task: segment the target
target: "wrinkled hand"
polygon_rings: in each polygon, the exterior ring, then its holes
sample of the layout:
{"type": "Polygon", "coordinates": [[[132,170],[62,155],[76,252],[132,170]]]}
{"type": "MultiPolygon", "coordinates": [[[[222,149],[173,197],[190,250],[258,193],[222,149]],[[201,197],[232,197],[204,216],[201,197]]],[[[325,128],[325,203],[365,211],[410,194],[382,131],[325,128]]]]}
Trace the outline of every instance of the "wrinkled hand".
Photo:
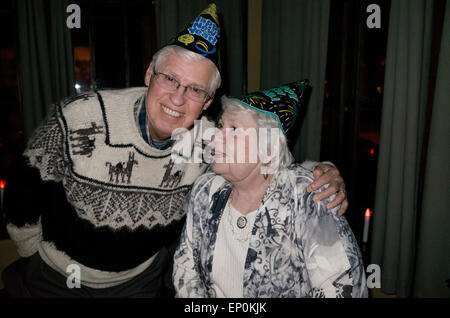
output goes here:
{"type": "Polygon", "coordinates": [[[327,209],[329,210],[341,204],[338,214],[340,216],[344,214],[349,205],[345,189],[345,183],[343,179],[340,174],[338,169],[328,164],[320,164],[316,166],[313,172],[314,178],[316,180],[307,187],[307,191],[311,192],[320,188],[325,184],[329,184],[328,188],[316,194],[313,198],[314,201],[320,201],[327,198],[333,194],[337,193],[335,198],[327,205],[327,209]]]}

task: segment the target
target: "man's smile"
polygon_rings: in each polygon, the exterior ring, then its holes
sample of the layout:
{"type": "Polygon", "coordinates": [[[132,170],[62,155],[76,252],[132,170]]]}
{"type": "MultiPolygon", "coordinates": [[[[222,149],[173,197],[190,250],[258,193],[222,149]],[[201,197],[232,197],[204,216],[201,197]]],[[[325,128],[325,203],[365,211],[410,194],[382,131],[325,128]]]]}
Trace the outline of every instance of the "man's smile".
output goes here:
{"type": "Polygon", "coordinates": [[[169,115],[175,117],[179,117],[183,115],[182,113],[175,111],[163,105],[161,105],[164,112],[169,115]]]}

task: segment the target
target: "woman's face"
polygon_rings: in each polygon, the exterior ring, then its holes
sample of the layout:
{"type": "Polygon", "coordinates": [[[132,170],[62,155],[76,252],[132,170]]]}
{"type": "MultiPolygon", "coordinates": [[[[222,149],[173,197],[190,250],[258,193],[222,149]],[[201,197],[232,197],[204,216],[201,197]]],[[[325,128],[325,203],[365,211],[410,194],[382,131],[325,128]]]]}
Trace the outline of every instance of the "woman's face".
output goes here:
{"type": "Polygon", "coordinates": [[[255,120],[250,113],[242,112],[225,112],[220,120],[218,125],[219,131],[214,137],[215,146],[214,151],[214,161],[212,168],[214,172],[221,175],[230,182],[236,182],[243,181],[250,177],[260,173],[261,162],[258,157],[258,128],[255,120]]]}

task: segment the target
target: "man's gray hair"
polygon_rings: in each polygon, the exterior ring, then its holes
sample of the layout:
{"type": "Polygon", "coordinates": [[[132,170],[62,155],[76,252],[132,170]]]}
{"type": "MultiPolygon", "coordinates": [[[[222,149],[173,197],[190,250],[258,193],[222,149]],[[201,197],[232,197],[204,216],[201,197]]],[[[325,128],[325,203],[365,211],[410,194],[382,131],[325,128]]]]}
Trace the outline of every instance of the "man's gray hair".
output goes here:
{"type": "Polygon", "coordinates": [[[214,95],[215,91],[220,87],[221,83],[221,78],[220,73],[216,65],[209,59],[189,50],[183,48],[176,45],[170,45],[164,47],[159,50],[154,54],[152,59],[153,63],[153,70],[156,70],[162,64],[166,61],[167,57],[171,54],[176,54],[185,58],[189,61],[196,60],[201,60],[205,59],[209,61],[214,67],[215,71],[214,77],[209,85],[208,91],[210,95],[214,95]]]}
{"type": "Polygon", "coordinates": [[[255,120],[258,128],[267,128],[268,132],[267,136],[259,134],[259,138],[261,137],[266,139],[268,148],[266,150],[257,148],[260,159],[272,149],[272,139],[270,135],[271,128],[277,128],[278,142],[279,147],[278,152],[278,156],[275,155],[274,159],[278,161],[277,166],[278,171],[285,169],[292,163],[295,161],[289,149],[286,137],[282,131],[277,120],[272,116],[259,112],[236,101],[224,95],[221,99],[223,113],[238,113],[242,112],[251,114],[255,120]]]}

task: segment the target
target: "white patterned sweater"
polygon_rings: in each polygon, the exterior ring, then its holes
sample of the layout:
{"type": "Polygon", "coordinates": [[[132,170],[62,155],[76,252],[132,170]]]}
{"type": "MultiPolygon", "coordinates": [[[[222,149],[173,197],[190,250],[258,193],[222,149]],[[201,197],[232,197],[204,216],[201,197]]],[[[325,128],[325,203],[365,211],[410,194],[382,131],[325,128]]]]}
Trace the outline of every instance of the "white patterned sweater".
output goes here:
{"type": "MultiPolygon", "coordinates": [[[[176,163],[171,159],[171,148],[159,150],[146,143],[142,137],[136,122],[136,105],[143,102],[147,87],[90,92],[72,97],[55,106],[55,110],[35,132],[29,142],[24,155],[28,170],[19,187],[12,186],[8,195],[14,203],[7,212],[8,230],[18,249],[21,256],[30,256],[38,250],[45,261],[61,273],[67,276],[65,266],[71,259],[75,263],[81,264],[93,274],[83,277],[93,277],[92,287],[107,287],[134,276],[147,267],[152,258],[161,248],[177,239],[184,221],[184,206],[193,183],[207,168],[208,164],[176,163]],[[95,281],[96,274],[101,281],[95,281]],[[112,273],[122,273],[113,277],[112,273]]],[[[192,128],[188,133],[193,143],[202,144],[201,134],[195,135],[192,128]]],[[[212,123],[202,118],[202,129],[213,127],[212,123]]]]}

